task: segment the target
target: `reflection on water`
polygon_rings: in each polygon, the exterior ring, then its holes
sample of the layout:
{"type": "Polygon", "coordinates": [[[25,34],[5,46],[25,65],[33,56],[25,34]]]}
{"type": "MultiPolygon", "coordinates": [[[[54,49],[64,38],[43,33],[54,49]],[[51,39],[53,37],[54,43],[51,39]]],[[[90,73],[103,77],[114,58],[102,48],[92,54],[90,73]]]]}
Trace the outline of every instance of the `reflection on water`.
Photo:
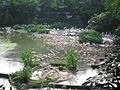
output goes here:
{"type": "MultiPolygon", "coordinates": [[[[9,50],[13,50],[17,45],[16,43],[12,43],[7,41],[5,42],[1,42],[0,47],[0,73],[10,74],[11,73],[21,69],[22,68],[22,64],[21,63],[17,61],[13,62],[11,62],[11,59],[5,57],[7,54],[9,50]]],[[[3,39],[2,38],[2,40],[3,40],[3,39]]]]}

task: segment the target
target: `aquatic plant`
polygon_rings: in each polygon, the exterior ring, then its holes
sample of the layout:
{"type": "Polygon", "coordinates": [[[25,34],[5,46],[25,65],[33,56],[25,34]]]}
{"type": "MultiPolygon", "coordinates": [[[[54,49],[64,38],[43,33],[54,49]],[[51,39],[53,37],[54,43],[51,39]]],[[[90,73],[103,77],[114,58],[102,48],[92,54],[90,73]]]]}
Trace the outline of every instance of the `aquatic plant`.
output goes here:
{"type": "Polygon", "coordinates": [[[24,67],[31,67],[31,68],[35,66],[38,66],[39,64],[38,60],[37,62],[37,57],[33,55],[31,51],[26,51],[24,52],[23,52],[21,57],[22,59],[23,64],[24,62],[24,67]]]}
{"type": "Polygon", "coordinates": [[[66,64],[67,62],[66,67],[69,69],[75,70],[77,67],[77,56],[74,54],[68,54],[66,58],[65,57],[66,64]]]}
{"type": "Polygon", "coordinates": [[[56,65],[61,66],[59,65],[66,66],[67,66],[67,62],[65,61],[51,61],[50,64],[52,65],[56,65]]]}
{"type": "Polygon", "coordinates": [[[23,68],[23,70],[18,71],[14,73],[13,73],[10,75],[12,80],[16,83],[28,83],[29,79],[29,78],[31,75],[31,68],[29,67],[25,67],[27,68],[23,68]]]}
{"type": "Polygon", "coordinates": [[[31,77],[32,72],[31,71],[32,67],[39,65],[39,62],[35,59],[37,59],[32,53],[31,51],[27,51],[23,52],[21,57],[24,64],[24,68],[21,70],[11,74],[12,75],[10,75],[12,80],[17,83],[28,83],[29,82],[29,78],[31,77]]]}

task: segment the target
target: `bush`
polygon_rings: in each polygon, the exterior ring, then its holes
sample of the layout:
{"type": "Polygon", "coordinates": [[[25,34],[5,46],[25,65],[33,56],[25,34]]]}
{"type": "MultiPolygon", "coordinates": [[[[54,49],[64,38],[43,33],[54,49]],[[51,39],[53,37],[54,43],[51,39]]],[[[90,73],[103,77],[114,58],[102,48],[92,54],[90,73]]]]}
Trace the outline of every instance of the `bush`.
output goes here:
{"type": "Polygon", "coordinates": [[[42,33],[48,34],[49,32],[49,30],[43,29],[37,29],[37,32],[40,34],[44,34],[42,33]]]}
{"type": "Polygon", "coordinates": [[[119,37],[120,33],[120,25],[116,28],[118,29],[114,29],[116,30],[116,33],[119,37]]]}
{"type": "Polygon", "coordinates": [[[24,29],[24,27],[18,24],[17,24],[13,26],[13,29],[17,30],[20,29],[24,29]]]}
{"type": "Polygon", "coordinates": [[[46,30],[50,27],[46,25],[40,25],[30,24],[26,26],[25,25],[25,30],[27,30],[31,32],[37,32],[41,34],[45,33],[48,34],[49,32],[49,30],[46,30]]]}
{"type": "Polygon", "coordinates": [[[48,28],[49,30],[49,26],[45,25],[39,25],[31,24],[22,26],[24,25],[19,25],[17,24],[12,27],[16,30],[19,29],[21,29],[26,30],[30,32],[37,32],[41,34],[45,33],[48,34],[49,32],[48,28]]]}
{"type": "Polygon", "coordinates": [[[69,69],[75,70],[77,67],[77,56],[74,54],[70,54],[65,58],[66,64],[67,62],[66,67],[69,69]]]}
{"type": "Polygon", "coordinates": [[[119,45],[120,45],[120,36],[119,36],[117,37],[113,40],[113,42],[114,44],[119,45]]]}
{"type": "Polygon", "coordinates": [[[30,78],[32,73],[31,72],[32,67],[37,66],[40,64],[38,63],[40,62],[36,61],[36,57],[30,52],[32,51],[25,51],[24,54],[23,52],[21,57],[24,64],[24,66],[23,70],[21,70],[11,74],[11,79],[17,83],[28,83],[29,79],[30,78]]]}
{"type": "Polygon", "coordinates": [[[59,24],[53,24],[49,27],[53,29],[54,28],[64,29],[65,28],[72,28],[72,25],[71,25],[67,23],[63,23],[59,24]]]}
{"type": "Polygon", "coordinates": [[[88,30],[81,32],[79,35],[79,42],[81,43],[85,43],[83,42],[87,43],[85,42],[96,43],[102,43],[102,35],[100,33],[93,30],[88,30]]]}
{"type": "Polygon", "coordinates": [[[24,54],[23,52],[21,57],[24,64],[24,67],[31,67],[31,68],[35,66],[38,66],[39,64],[39,62],[35,59],[37,59],[32,53],[31,51],[25,51],[24,54]]]}
{"type": "Polygon", "coordinates": [[[88,22],[88,24],[87,29],[91,29],[99,32],[113,32],[113,29],[115,29],[117,25],[118,21],[113,17],[115,16],[112,16],[110,12],[104,12],[98,15],[94,15],[88,22]],[[114,23],[114,24],[113,25],[113,23],[114,23]]]}
{"type": "Polygon", "coordinates": [[[28,83],[29,79],[31,76],[31,68],[27,67],[28,68],[24,68],[24,69],[11,74],[12,75],[10,75],[12,80],[16,83],[28,83]]]}

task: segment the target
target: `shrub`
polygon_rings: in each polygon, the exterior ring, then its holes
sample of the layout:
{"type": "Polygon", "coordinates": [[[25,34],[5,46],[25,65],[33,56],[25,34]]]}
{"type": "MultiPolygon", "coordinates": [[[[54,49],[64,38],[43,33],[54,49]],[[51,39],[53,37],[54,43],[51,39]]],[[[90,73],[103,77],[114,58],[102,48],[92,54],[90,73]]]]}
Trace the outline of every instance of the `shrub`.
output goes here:
{"type": "Polygon", "coordinates": [[[13,29],[17,30],[20,29],[24,29],[24,27],[18,24],[17,24],[13,26],[13,29]]]}
{"type": "Polygon", "coordinates": [[[116,28],[118,29],[114,29],[116,30],[116,34],[119,35],[120,35],[120,25],[116,28]]]}
{"type": "Polygon", "coordinates": [[[27,67],[28,68],[24,68],[24,69],[11,74],[12,75],[10,75],[12,80],[16,83],[28,83],[29,79],[29,78],[31,75],[31,68],[27,67]]]}
{"type": "Polygon", "coordinates": [[[91,29],[99,32],[113,32],[113,29],[115,29],[118,22],[115,18],[116,17],[112,16],[110,12],[102,12],[102,13],[98,15],[94,15],[88,22],[88,24],[87,29],[91,29]],[[114,24],[113,25],[113,23],[114,23],[114,24]]]}
{"type": "Polygon", "coordinates": [[[35,59],[37,59],[32,53],[31,51],[25,51],[24,54],[23,52],[21,57],[24,64],[24,67],[31,67],[31,68],[35,66],[38,66],[39,64],[39,62],[35,59]]]}
{"type": "Polygon", "coordinates": [[[49,30],[46,30],[50,27],[46,25],[40,25],[30,24],[26,26],[25,25],[25,30],[27,30],[31,32],[37,32],[41,34],[45,33],[48,34],[49,32],[49,30]]]}
{"type": "Polygon", "coordinates": [[[24,64],[24,66],[23,70],[21,70],[11,74],[11,79],[17,83],[28,83],[29,79],[31,75],[31,68],[40,64],[38,63],[40,62],[36,61],[36,57],[33,55],[31,51],[25,51],[24,54],[23,52],[21,57],[24,64]]]}
{"type": "Polygon", "coordinates": [[[44,34],[42,33],[48,34],[49,32],[49,30],[43,29],[37,29],[37,32],[40,34],[44,34]]]}
{"type": "Polygon", "coordinates": [[[77,56],[74,54],[70,54],[65,58],[66,64],[67,62],[66,67],[69,69],[75,70],[77,67],[77,56]]]}
{"type": "Polygon", "coordinates": [[[93,30],[88,30],[81,32],[79,35],[79,42],[81,43],[85,42],[86,44],[86,42],[95,43],[102,43],[102,35],[100,33],[93,30]]]}
{"type": "Polygon", "coordinates": [[[38,27],[40,29],[45,29],[50,27],[46,25],[36,25],[36,27],[38,27]]]}
{"type": "Polygon", "coordinates": [[[120,36],[119,36],[117,37],[113,40],[113,42],[114,44],[119,45],[120,45],[120,36]]]}
{"type": "Polygon", "coordinates": [[[53,29],[54,28],[64,29],[65,28],[72,28],[72,25],[71,25],[67,23],[62,23],[58,24],[53,24],[49,27],[53,29]]]}

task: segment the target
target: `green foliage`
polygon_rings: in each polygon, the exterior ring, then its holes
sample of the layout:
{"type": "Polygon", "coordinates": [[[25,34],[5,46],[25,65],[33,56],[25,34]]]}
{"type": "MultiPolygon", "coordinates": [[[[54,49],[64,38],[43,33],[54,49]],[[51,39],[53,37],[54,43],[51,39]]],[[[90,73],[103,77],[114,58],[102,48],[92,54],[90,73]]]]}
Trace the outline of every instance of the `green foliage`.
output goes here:
{"type": "Polygon", "coordinates": [[[88,30],[81,32],[79,35],[79,42],[81,43],[85,43],[83,42],[87,43],[85,42],[94,43],[102,43],[102,35],[100,33],[93,30],[88,30]]]}
{"type": "Polygon", "coordinates": [[[120,21],[120,0],[105,0],[105,6],[115,17],[116,15],[116,19],[117,17],[120,21]]]}
{"type": "Polygon", "coordinates": [[[11,74],[12,75],[10,75],[12,80],[16,83],[28,83],[29,79],[31,75],[31,68],[27,67],[28,68],[24,68],[24,69],[11,74]]]}
{"type": "Polygon", "coordinates": [[[11,26],[15,24],[28,24],[33,22],[34,18],[35,18],[37,13],[38,13],[40,7],[39,6],[39,0],[3,0],[5,1],[0,1],[0,21],[1,25],[0,23],[1,26],[6,26],[4,25],[9,26],[11,26]]]}
{"type": "Polygon", "coordinates": [[[35,84],[40,84],[44,83],[49,84],[47,83],[53,82],[57,80],[57,78],[53,78],[45,77],[47,78],[42,78],[38,80],[34,81],[30,81],[30,83],[35,84]]]}
{"type": "Polygon", "coordinates": [[[77,67],[77,56],[74,54],[68,54],[66,58],[65,57],[64,61],[51,61],[50,64],[55,65],[61,65],[65,66],[69,69],[71,70],[75,70],[77,67]]]}
{"type": "Polygon", "coordinates": [[[67,64],[68,65],[66,65],[68,69],[70,69],[75,70],[77,67],[77,56],[74,54],[70,54],[66,56],[68,57],[65,58],[65,60],[67,64]]]}
{"type": "Polygon", "coordinates": [[[20,29],[24,29],[24,27],[18,24],[15,24],[13,27],[13,29],[17,30],[20,29]]]}
{"type": "Polygon", "coordinates": [[[53,24],[49,27],[53,29],[54,28],[64,29],[65,28],[72,28],[72,25],[65,23],[62,23],[58,24],[53,24]]]}
{"type": "Polygon", "coordinates": [[[35,66],[38,66],[39,64],[40,63],[36,60],[37,58],[32,54],[33,53],[29,51],[25,51],[24,54],[23,52],[21,57],[24,64],[24,66],[23,70],[21,70],[11,74],[11,79],[16,83],[28,83],[29,82],[29,78],[30,78],[32,73],[31,72],[31,68],[35,66]]]}
{"type": "Polygon", "coordinates": [[[40,25],[30,24],[25,26],[25,30],[32,32],[37,32],[41,34],[45,33],[48,34],[49,32],[48,28],[50,27],[46,25],[40,25]]]}
{"type": "Polygon", "coordinates": [[[114,44],[119,45],[120,45],[120,36],[117,36],[113,41],[114,44]]]}
{"type": "Polygon", "coordinates": [[[67,66],[67,62],[65,61],[51,61],[50,64],[55,65],[62,65],[67,66]]]}
{"type": "Polygon", "coordinates": [[[116,34],[116,35],[120,36],[120,24],[117,28],[116,30],[115,28],[116,34]]]}
{"type": "Polygon", "coordinates": [[[30,25],[26,25],[25,28],[26,30],[30,30],[43,29],[48,29],[50,27],[46,25],[41,25],[29,24],[30,25]]]}
{"type": "Polygon", "coordinates": [[[36,59],[37,59],[32,53],[31,51],[25,51],[24,54],[23,52],[21,57],[24,64],[24,67],[31,67],[31,68],[40,64],[39,63],[36,59]]]}
{"type": "Polygon", "coordinates": [[[104,12],[98,15],[94,15],[88,22],[88,24],[87,28],[90,29],[100,32],[113,32],[113,29],[115,29],[117,25],[117,20],[112,16],[110,12],[104,12]],[[113,23],[114,23],[114,24],[113,25],[113,23]]]}
{"type": "Polygon", "coordinates": [[[40,34],[45,34],[43,33],[48,34],[49,32],[49,30],[43,29],[37,29],[37,32],[40,34]]]}
{"type": "Polygon", "coordinates": [[[48,34],[49,32],[48,28],[49,30],[49,26],[47,25],[37,25],[33,24],[25,25],[19,25],[17,24],[13,26],[13,29],[17,30],[18,29],[26,30],[30,32],[37,32],[41,34],[45,33],[48,34]]]}

